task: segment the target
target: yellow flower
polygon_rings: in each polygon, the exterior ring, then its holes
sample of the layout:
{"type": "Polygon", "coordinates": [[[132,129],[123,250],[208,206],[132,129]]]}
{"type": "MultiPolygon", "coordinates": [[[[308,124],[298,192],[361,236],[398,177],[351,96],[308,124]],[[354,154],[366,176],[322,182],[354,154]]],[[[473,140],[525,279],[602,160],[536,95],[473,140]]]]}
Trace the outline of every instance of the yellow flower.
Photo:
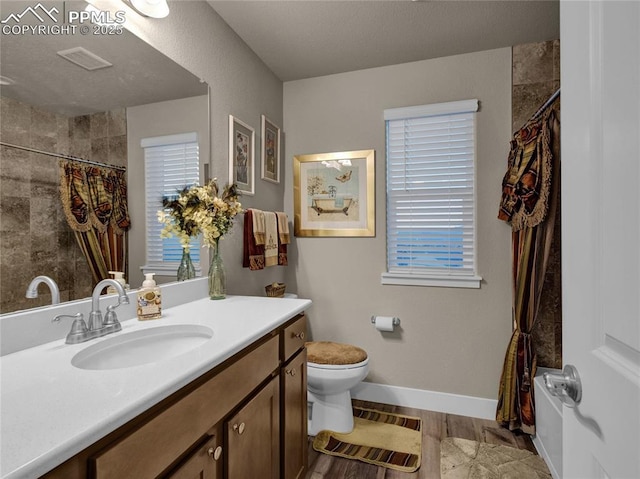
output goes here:
{"type": "Polygon", "coordinates": [[[177,199],[164,201],[165,210],[158,211],[157,215],[158,219],[164,226],[161,232],[161,237],[165,238],[173,236],[178,237],[182,246],[188,250],[190,237],[202,234],[204,244],[210,247],[233,226],[233,218],[242,211],[235,185],[227,185],[220,196],[218,187],[215,179],[206,185],[186,188],[179,192],[177,199]]]}

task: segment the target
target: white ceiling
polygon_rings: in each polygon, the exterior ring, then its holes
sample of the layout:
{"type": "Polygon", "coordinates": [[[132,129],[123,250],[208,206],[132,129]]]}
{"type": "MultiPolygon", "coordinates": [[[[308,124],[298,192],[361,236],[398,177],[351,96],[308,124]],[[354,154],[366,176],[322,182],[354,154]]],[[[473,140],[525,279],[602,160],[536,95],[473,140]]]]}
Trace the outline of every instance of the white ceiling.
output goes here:
{"type": "Polygon", "coordinates": [[[214,9],[282,81],[287,81],[491,49],[559,38],[559,1],[527,0],[430,0],[426,1],[384,0],[206,0],[214,9]]]}
{"type": "MultiPolygon", "coordinates": [[[[15,83],[0,86],[0,94],[60,115],[73,116],[199,95],[206,95],[209,87],[188,71],[130,32],[123,30],[121,35],[32,35],[28,34],[3,35],[0,44],[0,74],[9,78],[15,83]],[[82,47],[112,63],[113,67],[92,71],[88,71],[60,57],[56,52],[75,47],[82,47]]],[[[0,19],[5,19],[12,13],[18,14],[39,2],[33,1],[13,1],[1,0],[0,5],[0,19]]],[[[66,1],[46,1],[47,8],[56,7],[60,13],[65,9],[81,11],[86,7],[86,2],[66,1]]],[[[21,24],[41,24],[30,13],[22,19],[21,24]]]]}
{"type": "MultiPolygon", "coordinates": [[[[425,1],[389,0],[206,0],[280,79],[286,81],[502,47],[559,38],[559,2],[536,0],[435,0],[425,1]]],[[[126,33],[100,42],[100,36],[47,36],[37,35],[3,36],[1,47],[1,73],[17,81],[14,85],[0,87],[1,94],[70,116],[206,93],[208,88],[191,74],[133,35],[126,33]],[[88,73],[56,55],[56,51],[81,45],[113,63],[114,67],[88,73]]],[[[6,18],[9,13],[22,11],[34,1],[1,1],[0,18],[6,18]]],[[[58,5],[62,12],[63,1],[49,1],[47,5],[58,5]]],[[[67,1],[66,6],[70,8],[83,2],[67,1]]]]}

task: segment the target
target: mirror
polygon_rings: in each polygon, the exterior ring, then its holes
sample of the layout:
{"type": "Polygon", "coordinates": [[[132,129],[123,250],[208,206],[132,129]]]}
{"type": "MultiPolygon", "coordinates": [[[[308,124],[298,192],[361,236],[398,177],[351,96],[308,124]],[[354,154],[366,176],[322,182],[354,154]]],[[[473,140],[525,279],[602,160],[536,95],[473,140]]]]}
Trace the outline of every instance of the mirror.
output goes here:
{"type": "MultiPolygon", "coordinates": [[[[59,286],[62,302],[83,298],[92,294],[91,274],[64,216],[59,195],[58,157],[8,146],[15,145],[52,153],[68,155],[128,168],[129,211],[132,221],[129,243],[135,228],[136,242],[144,241],[144,216],[132,213],[132,208],[144,207],[132,204],[131,191],[144,191],[144,175],[138,165],[142,154],[138,137],[182,133],[182,131],[166,131],[165,117],[175,117],[176,107],[184,102],[191,110],[196,102],[203,113],[198,119],[201,163],[207,163],[209,150],[208,85],[136,36],[124,29],[119,34],[30,34],[11,29],[3,31],[0,54],[2,80],[0,86],[1,107],[0,200],[0,314],[51,304],[49,289],[41,284],[37,299],[24,298],[30,280],[39,275],[51,276],[59,286]],[[56,53],[81,47],[107,61],[112,66],[88,71],[56,53]],[[152,118],[144,123],[129,120],[130,112],[143,110],[150,106],[155,116],[137,114],[137,118],[152,118]],[[131,168],[134,161],[138,169],[131,168]]],[[[0,20],[6,21],[3,25],[42,24],[32,11],[42,5],[37,2],[12,1],[0,3],[0,20]]],[[[87,6],[85,2],[42,2],[49,12],[81,11],[87,6]]],[[[137,270],[144,260],[129,254],[129,271],[137,270]]]]}

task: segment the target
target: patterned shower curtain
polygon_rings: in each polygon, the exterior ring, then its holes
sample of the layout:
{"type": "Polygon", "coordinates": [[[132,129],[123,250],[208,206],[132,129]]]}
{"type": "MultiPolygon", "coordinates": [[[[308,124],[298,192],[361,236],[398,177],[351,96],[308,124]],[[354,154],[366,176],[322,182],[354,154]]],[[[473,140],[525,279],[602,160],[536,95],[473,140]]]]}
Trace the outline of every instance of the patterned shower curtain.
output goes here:
{"type": "Polygon", "coordinates": [[[503,190],[498,218],[512,224],[512,314],[514,330],[506,352],[500,383],[496,421],[512,430],[518,429],[530,434],[535,434],[534,378],[536,371],[536,355],[531,336],[536,320],[553,237],[560,182],[559,154],[560,128],[556,107],[557,99],[540,117],[532,119],[520,130],[514,134],[508,161],[508,169],[503,180],[503,190]]]}
{"type": "Polygon", "coordinates": [[[127,189],[126,176],[124,171],[82,164],[62,159],[59,164],[60,168],[60,194],[67,222],[74,232],[76,240],[86,258],[92,273],[94,285],[103,279],[109,278],[109,271],[123,271],[128,278],[127,250],[127,232],[131,226],[127,205],[127,189]]]}

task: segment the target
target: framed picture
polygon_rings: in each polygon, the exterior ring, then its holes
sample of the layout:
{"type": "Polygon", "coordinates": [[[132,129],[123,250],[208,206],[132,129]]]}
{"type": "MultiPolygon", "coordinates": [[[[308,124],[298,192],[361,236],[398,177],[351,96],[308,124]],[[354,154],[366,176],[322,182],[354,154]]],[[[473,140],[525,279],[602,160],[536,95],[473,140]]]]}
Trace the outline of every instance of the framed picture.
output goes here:
{"type": "Polygon", "coordinates": [[[294,156],[294,232],[296,236],[327,237],[375,237],[375,150],[361,150],[333,153],[300,155],[294,156]]]}
{"type": "Polygon", "coordinates": [[[255,132],[250,126],[229,114],[229,183],[235,183],[240,192],[247,195],[255,195],[254,154],[255,132]]]}
{"type": "Polygon", "coordinates": [[[262,139],[261,154],[261,179],[275,183],[280,183],[280,139],[281,133],[280,128],[273,123],[265,115],[261,115],[261,135],[262,139]]]}

